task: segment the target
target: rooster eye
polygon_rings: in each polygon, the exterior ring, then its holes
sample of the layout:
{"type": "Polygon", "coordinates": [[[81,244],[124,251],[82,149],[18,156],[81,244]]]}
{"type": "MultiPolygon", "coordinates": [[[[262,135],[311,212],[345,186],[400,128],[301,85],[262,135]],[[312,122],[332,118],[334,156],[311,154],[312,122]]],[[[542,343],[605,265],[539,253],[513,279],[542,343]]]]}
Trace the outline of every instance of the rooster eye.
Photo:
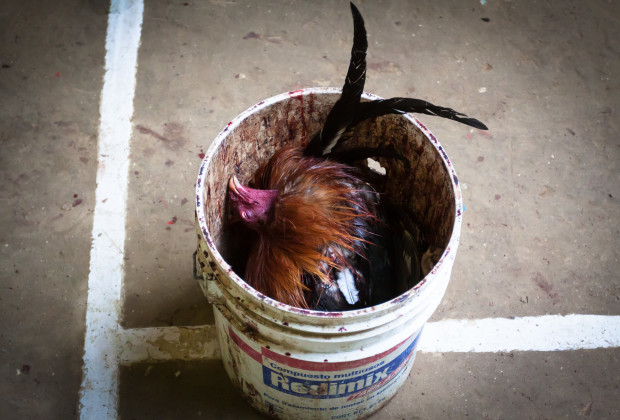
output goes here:
{"type": "Polygon", "coordinates": [[[252,213],[249,211],[243,211],[242,214],[242,218],[246,219],[246,220],[252,217],[252,213]]]}

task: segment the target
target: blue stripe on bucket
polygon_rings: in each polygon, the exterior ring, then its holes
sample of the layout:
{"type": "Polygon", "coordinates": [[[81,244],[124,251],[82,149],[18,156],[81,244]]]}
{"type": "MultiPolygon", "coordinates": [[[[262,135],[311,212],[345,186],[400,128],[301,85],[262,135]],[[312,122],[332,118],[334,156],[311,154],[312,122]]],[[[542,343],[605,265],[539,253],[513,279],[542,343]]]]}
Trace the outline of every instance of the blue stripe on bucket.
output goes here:
{"type": "Polygon", "coordinates": [[[414,351],[419,335],[396,357],[387,363],[379,361],[375,364],[357,371],[347,372],[334,370],[329,373],[318,371],[308,372],[289,370],[273,362],[266,360],[263,366],[263,381],[268,387],[289,395],[315,399],[327,399],[349,397],[348,400],[357,399],[376,391],[387,384],[404,371],[414,357],[414,351]]]}

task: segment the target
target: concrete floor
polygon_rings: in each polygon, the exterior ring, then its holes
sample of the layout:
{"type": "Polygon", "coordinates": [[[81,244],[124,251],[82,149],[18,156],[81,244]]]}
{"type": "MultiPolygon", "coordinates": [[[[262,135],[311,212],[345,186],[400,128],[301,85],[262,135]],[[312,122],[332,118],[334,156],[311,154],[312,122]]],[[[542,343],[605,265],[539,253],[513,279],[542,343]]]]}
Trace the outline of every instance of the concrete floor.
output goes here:
{"type": "MultiPolygon", "coordinates": [[[[461,242],[448,291],[432,320],[572,314],[620,315],[619,237],[620,205],[620,120],[617,114],[620,104],[620,3],[608,1],[579,2],[443,1],[357,1],[369,33],[367,91],[383,96],[414,96],[457,109],[484,121],[491,129],[485,133],[435,117],[420,117],[447,150],[460,177],[466,206],[461,242]]],[[[0,7],[0,259],[0,418],[77,418],[96,178],[99,105],[104,69],[107,5],[94,0],[51,2],[5,0],[0,7]]],[[[129,181],[122,326],[126,328],[212,324],[214,316],[192,275],[191,254],[195,248],[193,195],[201,154],[230,119],[265,97],[303,87],[341,85],[348,64],[352,27],[346,1],[162,1],[146,1],[138,63],[129,181]]],[[[419,353],[408,381],[391,403],[372,419],[429,418],[620,418],[620,352],[619,348],[560,352],[466,353],[419,353]]],[[[120,373],[120,416],[127,419],[170,418],[260,418],[230,385],[218,361],[141,363],[123,367],[120,373]]]]}

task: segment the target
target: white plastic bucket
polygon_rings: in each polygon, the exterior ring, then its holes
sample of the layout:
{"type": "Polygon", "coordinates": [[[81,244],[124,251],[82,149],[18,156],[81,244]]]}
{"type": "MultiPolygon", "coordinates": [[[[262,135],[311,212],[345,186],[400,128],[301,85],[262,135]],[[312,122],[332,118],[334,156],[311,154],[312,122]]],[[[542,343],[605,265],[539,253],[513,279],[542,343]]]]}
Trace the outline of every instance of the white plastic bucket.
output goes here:
{"type": "MultiPolygon", "coordinates": [[[[429,243],[439,246],[444,250],[440,260],[418,285],[394,299],[378,306],[344,312],[322,312],[295,308],[270,299],[250,287],[233,270],[228,261],[235,258],[235,244],[230,243],[225,216],[227,181],[233,173],[243,182],[247,182],[258,167],[283,145],[305,143],[321,126],[329,110],[340,94],[340,90],[332,88],[312,88],[282,94],[258,103],[231,121],[212,143],[202,163],[196,185],[196,215],[198,239],[197,257],[202,273],[201,286],[209,301],[213,303],[223,363],[231,380],[255,408],[274,417],[284,419],[354,419],[368,416],[388,402],[406,379],[411,369],[421,331],[441,300],[448,284],[459,240],[461,226],[462,200],[457,177],[447,155],[435,137],[418,121],[410,115],[391,115],[364,122],[357,126],[347,147],[391,144],[411,163],[409,168],[397,159],[378,159],[387,171],[386,192],[412,214],[429,243]]],[[[363,99],[377,99],[374,95],[364,94],[363,99]]]]}

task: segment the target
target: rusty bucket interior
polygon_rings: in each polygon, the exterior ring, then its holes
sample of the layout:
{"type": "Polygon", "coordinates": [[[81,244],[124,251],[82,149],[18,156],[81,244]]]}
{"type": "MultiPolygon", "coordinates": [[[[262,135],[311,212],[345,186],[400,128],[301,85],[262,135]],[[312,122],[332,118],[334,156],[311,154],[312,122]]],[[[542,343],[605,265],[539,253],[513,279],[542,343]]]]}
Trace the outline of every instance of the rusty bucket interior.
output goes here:
{"type": "MultiPolygon", "coordinates": [[[[257,169],[271,157],[280,147],[307,144],[314,134],[319,131],[328,113],[340,94],[337,90],[307,89],[277,96],[256,105],[241,115],[226,127],[214,142],[204,178],[203,195],[204,213],[208,234],[222,257],[233,269],[238,276],[242,278],[247,257],[247,245],[238,242],[233,226],[227,221],[227,192],[228,180],[234,173],[242,183],[247,184],[257,169]]],[[[461,211],[455,198],[455,187],[459,183],[452,168],[447,167],[448,158],[436,139],[420,122],[408,115],[388,115],[364,121],[351,129],[338,149],[343,151],[358,147],[391,147],[407,160],[391,158],[376,158],[385,171],[381,193],[388,194],[392,202],[400,205],[417,225],[421,236],[417,241],[425,248],[432,246],[444,249],[450,240],[455,222],[455,213],[461,211]]],[[[373,95],[365,94],[362,100],[375,99],[373,95]]]]}

